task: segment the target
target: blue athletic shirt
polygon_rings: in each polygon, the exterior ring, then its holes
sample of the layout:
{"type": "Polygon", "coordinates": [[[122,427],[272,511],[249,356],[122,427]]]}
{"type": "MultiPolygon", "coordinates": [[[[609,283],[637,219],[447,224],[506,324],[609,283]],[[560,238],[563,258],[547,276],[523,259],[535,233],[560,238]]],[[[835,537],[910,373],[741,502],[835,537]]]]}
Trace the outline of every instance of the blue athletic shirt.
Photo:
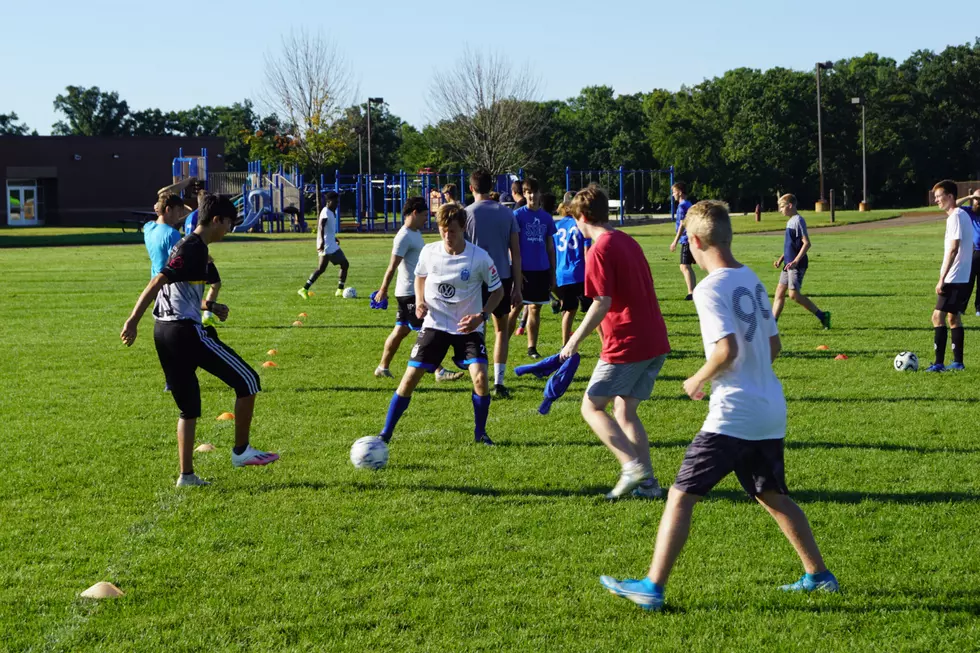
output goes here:
{"type": "Polygon", "coordinates": [[[532,210],[524,206],[513,212],[520,230],[520,247],[522,271],[540,271],[549,270],[551,266],[547,253],[546,239],[552,237],[556,232],[555,224],[551,215],[542,209],[532,210]]]}
{"type": "Polygon", "coordinates": [[[556,255],[556,282],[559,287],[584,282],[585,272],[585,247],[591,243],[584,238],[577,227],[575,219],[571,217],[565,217],[555,223],[556,232],[553,236],[556,255]]]}
{"type": "Polygon", "coordinates": [[[970,216],[973,228],[973,247],[974,251],[980,251],[980,216],[969,207],[962,207],[965,212],[970,216]]]}
{"type": "MultiPolygon", "coordinates": [[[[803,238],[808,236],[807,227],[803,217],[797,214],[788,219],[786,227],[784,242],[784,263],[788,264],[795,259],[803,247],[803,238]]],[[[808,256],[804,255],[797,267],[804,268],[808,266],[808,256]]]]}
{"type": "Polygon", "coordinates": [[[143,226],[144,240],[151,264],[151,278],[160,273],[166,265],[171,251],[181,239],[179,231],[172,226],[155,222],[148,222],[143,226]]]}
{"type": "Polygon", "coordinates": [[[189,235],[193,232],[196,227],[198,223],[198,211],[194,210],[189,214],[185,220],[184,231],[184,235],[189,235]]]}
{"type": "MultiPolygon", "coordinates": [[[[686,199],[684,199],[678,203],[675,212],[675,232],[680,231],[682,221],[685,219],[687,211],[692,207],[692,203],[686,199]]],[[[685,229],[685,233],[681,237],[679,241],[680,244],[688,244],[688,237],[685,229]]]]}

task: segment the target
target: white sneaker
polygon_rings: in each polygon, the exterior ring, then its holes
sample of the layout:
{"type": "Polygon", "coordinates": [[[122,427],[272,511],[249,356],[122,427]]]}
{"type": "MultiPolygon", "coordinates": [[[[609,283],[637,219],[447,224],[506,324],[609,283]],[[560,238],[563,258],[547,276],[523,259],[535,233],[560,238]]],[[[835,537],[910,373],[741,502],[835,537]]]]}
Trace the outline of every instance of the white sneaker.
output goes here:
{"type": "Polygon", "coordinates": [[[976,317],[980,317],[980,311],[977,311],[976,313],[976,317]]]}
{"type": "Polygon", "coordinates": [[[232,463],[234,467],[255,466],[262,466],[270,464],[278,460],[280,455],[274,453],[261,451],[249,445],[242,454],[236,454],[232,450],[232,463]]]}
{"type": "Polygon", "coordinates": [[[652,477],[651,473],[638,464],[634,464],[623,468],[620,478],[616,485],[610,492],[606,494],[606,498],[612,500],[619,499],[636,488],[645,480],[652,477]]]}
{"type": "Polygon", "coordinates": [[[373,374],[377,378],[393,378],[393,376],[389,369],[385,368],[377,367],[373,374]]]}
{"type": "Polygon", "coordinates": [[[648,499],[659,499],[663,497],[664,493],[657,479],[654,476],[652,485],[647,486],[641,485],[635,488],[632,492],[633,497],[648,499]]]}
{"type": "Polygon", "coordinates": [[[451,381],[455,381],[463,378],[464,374],[462,371],[453,372],[443,369],[441,369],[436,371],[435,378],[437,382],[451,381]]]}
{"type": "Polygon", "coordinates": [[[207,486],[211,484],[210,482],[200,478],[195,474],[182,474],[177,478],[176,487],[184,487],[207,486]]]}

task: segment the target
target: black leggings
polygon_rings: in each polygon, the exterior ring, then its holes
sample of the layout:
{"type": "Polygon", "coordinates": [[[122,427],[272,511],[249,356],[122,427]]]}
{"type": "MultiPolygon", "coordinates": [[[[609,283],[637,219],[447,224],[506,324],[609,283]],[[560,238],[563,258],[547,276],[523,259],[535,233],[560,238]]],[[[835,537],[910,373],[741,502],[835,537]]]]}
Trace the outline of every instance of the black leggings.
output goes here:
{"type": "Polygon", "coordinates": [[[319,264],[317,268],[310,276],[306,284],[306,288],[311,287],[316,280],[326,271],[328,264],[332,263],[340,267],[339,277],[338,280],[341,288],[345,284],[349,268],[349,263],[342,250],[338,250],[332,254],[322,255],[319,258],[319,264]]]}

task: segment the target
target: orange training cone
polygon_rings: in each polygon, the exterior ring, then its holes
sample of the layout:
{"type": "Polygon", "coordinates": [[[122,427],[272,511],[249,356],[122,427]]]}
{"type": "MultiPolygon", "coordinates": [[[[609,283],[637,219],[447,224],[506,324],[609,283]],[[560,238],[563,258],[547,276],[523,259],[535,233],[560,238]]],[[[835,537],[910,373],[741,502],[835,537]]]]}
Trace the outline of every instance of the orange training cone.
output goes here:
{"type": "Polygon", "coordinates": [[[274,362],[272,361],[267,361],[262,364],[263,369],[264,368],[275,368],[279,366],[274,362]]]}
{"type": "Polygon", "coordinates": [[[292,326],[296,327],[300,327],[303,326],[303,322],[298,320],[297,320],[292,323],[292,326]]]}
{"type": "Polygon", "coordinates": [[[278,351],[275,349],[269,349],[267,353],[268,356],[274,356],[278,354],[278,351]]]}
{"type": "Polygon", "coordinates": [[[846,360],[850,357],[844,354],[840,354],[835,357],[835,360],[846,360]]]}
{"type": "Polygon", "coordinates": [[[308,316],[308,314],[304,312],[303,312],[298,315],[299,318],[307,318],[308,316]]]}
{"type": "Polygon", "coordinates": [[[816,347],[816,350],[821,351],[825,351],[829,350],[829,346],[823,344],[816,347]]]}
{"type": "Polygon", "coordinates": [[[234,420],[234,414],[230,412],[224,412],[217,417],[217,421],[227,421],[234,420]]]}

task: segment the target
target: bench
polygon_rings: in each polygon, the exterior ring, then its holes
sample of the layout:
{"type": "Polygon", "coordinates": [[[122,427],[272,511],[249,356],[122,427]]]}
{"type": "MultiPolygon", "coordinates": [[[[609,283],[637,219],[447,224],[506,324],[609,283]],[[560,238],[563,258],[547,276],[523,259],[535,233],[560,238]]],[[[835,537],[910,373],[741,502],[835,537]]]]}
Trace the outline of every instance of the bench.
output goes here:
{"type": "Polygon", "coordinates": [[[126,233],[126,227],[133,227],[136,232],[142,232],[144,225],[156,219],[156,213],[145,211],[133,211],[132,214],[137,217],[124,219],[120,219],[119,222],[123,233],[126,233]]]}
{"type": "Polygon", "coordinates": [[[610,215],[614,215],[619,216],[622,207],[624,203],[620,200],[616,199],[617,200],[610,199],[608,202],[608,206],[610,215]]]}

